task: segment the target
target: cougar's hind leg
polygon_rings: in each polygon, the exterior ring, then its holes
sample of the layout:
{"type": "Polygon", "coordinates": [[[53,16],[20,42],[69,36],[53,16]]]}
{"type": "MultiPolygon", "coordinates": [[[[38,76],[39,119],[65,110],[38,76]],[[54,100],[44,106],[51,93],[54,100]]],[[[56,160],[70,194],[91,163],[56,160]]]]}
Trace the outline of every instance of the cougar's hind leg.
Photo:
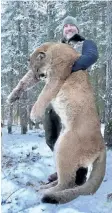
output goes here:
{"type": "Polygon", "coordinates": [[[89,195],[93,194],[97,191],[101,184],[105,174],[106,158],[106,150],[102,150],[100,154],[93,163],[93,168],[90,176],[86,183],[80,186],[74,187],[60,191],[51,190],[44,194],[42,198],[42,202],[57,204],[66,203],[76,198],[81,195],[89,195]]]}
{"type": "MultiPolygon", "coordinates": [[[[78,170],[79,166],[77,160],[75,161],[75,155],[74,142],[73,144],[74,139],[71,133],[71,131],[64,131],[59,137],[56,144],[55,156],[56,160],[56,165],[58,177],[58,184],[54,187],[53,187],[49,190],[53,192],[60,191],[66,189],[71,188],[77,185],[75,183],[76,175],[76,171],[78,170]]],[[[77,155],[76,158],[77,159],[77,155]]]]}

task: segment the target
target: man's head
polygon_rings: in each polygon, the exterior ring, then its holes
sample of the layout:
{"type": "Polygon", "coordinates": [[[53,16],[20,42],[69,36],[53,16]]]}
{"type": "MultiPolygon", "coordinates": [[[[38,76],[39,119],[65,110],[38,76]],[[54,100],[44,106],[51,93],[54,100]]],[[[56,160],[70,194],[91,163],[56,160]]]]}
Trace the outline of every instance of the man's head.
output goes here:
{"type": "Polygon", "coordinates": [[[63,21],[63,37],[67,40],[68,40],[74,35],[79,33],[79,30],[77,26],[77,22],[75,18],[71,16],[67,16],[63,21]]]}

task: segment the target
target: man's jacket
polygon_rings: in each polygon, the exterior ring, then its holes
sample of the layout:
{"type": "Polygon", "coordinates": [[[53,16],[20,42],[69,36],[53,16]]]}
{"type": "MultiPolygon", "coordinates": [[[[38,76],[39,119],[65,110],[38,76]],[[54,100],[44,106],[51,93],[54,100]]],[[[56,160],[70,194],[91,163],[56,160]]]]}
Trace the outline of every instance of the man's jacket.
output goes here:
{"type": "Polygon", "coordinates": [[[68,43],[68,44],[72,43],[72,45],[76,51],[80,53],[82,55],[79,58],[74,64],[72,68],[72,72],[80,70],[80,69],[85,70],[97,61],[98,57],[98,52],[97,47],[94,41],[90,40],[85,40],[85,38],[84,38],[78,34],[77,34],[74,36],[67,42],[64,40],[62,40],[62,43],[68,43]]]}

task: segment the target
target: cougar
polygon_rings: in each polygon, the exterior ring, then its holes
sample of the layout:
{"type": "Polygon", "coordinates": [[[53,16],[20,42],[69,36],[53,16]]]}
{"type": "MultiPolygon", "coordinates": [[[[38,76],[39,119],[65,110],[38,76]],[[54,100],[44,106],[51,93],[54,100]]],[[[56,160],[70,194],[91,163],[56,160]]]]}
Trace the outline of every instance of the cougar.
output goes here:
{"type": "Polygon", "coordinates": [[[35,50],[30,57],[30,71],[21,79],[19,83],[9,96],[8,98],[9,102],[12,102],[19,98],[22,92],[28,87],[42,79],[45,80],[45,85],[31,111],[31,118],[34,122],[40,119],[44,114],[49,102],[60,119],[62,127],[58,138],[55,144],[54,151],[56,165],[56,169],[58,178],[57,180],[43,187],[43,191],[42,202],[53,203],[57,203],[59,204],[68,202],[76,198],[81,195],[87,195],[94,194],[101,184],[105,174],[106,156],[106,150],[100,129],[100,122],[97,114],[93,92],[91,85],[89,81],[87,71],[80,71],[71,73],[72,65],[80,56],[73,48],[66,44],[58,43],[45,43],[35,50]],[[83,185],[79,186],[76,185],[76,174],[79,168],[87,168],[92,165],[92,171],[87,181],[83,185]]]}

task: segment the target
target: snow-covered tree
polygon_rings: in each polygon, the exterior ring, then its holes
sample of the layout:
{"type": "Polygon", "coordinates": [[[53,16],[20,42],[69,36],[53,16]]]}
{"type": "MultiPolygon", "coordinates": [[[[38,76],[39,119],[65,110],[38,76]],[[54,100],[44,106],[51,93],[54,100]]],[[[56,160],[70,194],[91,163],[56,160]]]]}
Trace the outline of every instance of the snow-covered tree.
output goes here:
{"type": "Polygon", "coordinates": [[[106,21],[107,27],[107,40],[108,38],[106,53],[106,71],[106,97],[105,114],[105,122],[106,122],[104,138],[105,138],[105,143],[106,141],[107,145],[112,147],[112,1],[107,1],[107,23],[106,21]]]}

